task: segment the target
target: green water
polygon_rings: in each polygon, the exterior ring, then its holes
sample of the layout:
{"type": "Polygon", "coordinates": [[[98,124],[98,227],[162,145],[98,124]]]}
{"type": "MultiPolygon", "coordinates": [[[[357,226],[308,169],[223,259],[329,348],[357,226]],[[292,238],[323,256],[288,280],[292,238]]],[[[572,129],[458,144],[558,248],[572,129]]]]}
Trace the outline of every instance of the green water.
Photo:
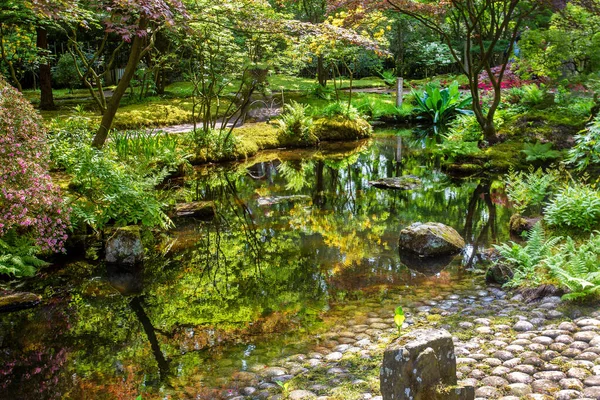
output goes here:
{"type": "Polygon", "coordinates": [[[369,141],[349,144],[330,144],[319,150],[276,151],[261,153],[256,159],[243,163],[200,169],[187,179],[179,196],[189,200],[215,201],[216,217],[211,221],[190,221],[181,224],[169,235],[148,235],[150,258],[143,267],[127,270],[80,262],[65,263],[22,285],[21,290],[31,290],[44,296],[44,303],[35,309],[0,315],[0,398],[134,398],[141,392],[153,394],[184,393],[190,387],[226,387],[232,374],[311,348],[315,333],[324,331],[351,310],[353,314],[374,310],[389,291],[469,283],[464,267],[478,264],[478,252],[506,238],[509,214],[501,182],[488,178],[452,178],[441,172],[438,160],[430,155],[426,141],[385,130],[369,141]],[[457,228],[468,243],[464,256],[455,258],[445,270],[442,265],[424,270],[399,255],[397,241],[400,229],[416,221],[436,221],[457,228]],[[421,188],[410,191],[390,191],[370,187],[369,180],[413,174],[424,182],[421,188]]]}

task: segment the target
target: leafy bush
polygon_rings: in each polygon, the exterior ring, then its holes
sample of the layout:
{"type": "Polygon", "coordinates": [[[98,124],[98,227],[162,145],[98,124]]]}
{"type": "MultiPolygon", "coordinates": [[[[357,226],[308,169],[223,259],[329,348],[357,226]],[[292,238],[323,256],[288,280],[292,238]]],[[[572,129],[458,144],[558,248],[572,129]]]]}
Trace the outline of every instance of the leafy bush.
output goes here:
{"type": "Polygon", "coordinates": [[[505,243],[501,245],[494,245],[495,248],[503,258],[513,269],[513,278],[505,285],[509,287],[530,286],[535,286],[541,284],[542,275],[539,270],[543,264],[552,254],[552,249],[561,239],[560,237],[546,238],[542,225],[539,221],[528,234],[527,239],[527,243],[523,246],[515,242],[505,243]]]}
{"type": "Polygon", "coordinates": [[[517,104],[521,102],[523,98],[524,94],[524,90],[522,88],[518,87],[511,87],[504,92],[505,99],[508,103],[513,104],[517,104]]]}
{"type": "MultiPolygon", "coordinates": [[[[77,67],[73,58],[70,53],[63,53],[58,60],[56,65],[52,71],[52,80],[61,86],[66,87],[72,92],[74,88],[82,86],[78,78],[77,67]]],[[[83,64],[78,58],[78,62],[80,70],[84,70],[83,64]]]]}
{"type": "Polygon", "coordinates": [[[580,229],[586,231],[590,231],[600,223],[600,193],[590,186],[582,183],[572,183],[559,191],[546,207],[544,210],[545,219],[548,224],[555,226],[580,229]]]}
{"type": "Polygon", "coordinates": [[[156,144],[168,145],[160,139],[149,138],[146,143],[131,141],[123,134],[107,145],[104,152],[90,147],[92,135],[88,119],[78,115],[63,122],[55,121],[51,126],[51,152],[54,164],[63,169],[71,176],[69,201],[73,211],[72,219],[75,226],[83,229],[86,224],[97,230],[102,230],[108,225],[112,224],[121,226],[140,223],[148,227],[169,227],[171,222],[164,212],[167,205],[160,192],[154,188],[163,181],[172,168],[156,165],[154,156],[162,154],[165,150],[158,149],[156,144]]]}
{"type": "Polygon", "coordinates": [[[317,83],[318,84],[314,84],[308,92],[309,96],[325,100],[331,100],[333,92],[335,91],[333,89],[329,87],[325,87],[317,83]]]}
{"type": "Polygon", "coordinates": [[[59,187],[54,185],[48,173],[49,158],[45,130],[37,113],[26,99],[0,77],[0,189],[0,239],[12,233],[31,239],[41,251],[63,252],[69,226],[69,209],[65,206],[59,187]]]}
{"type": "Polygon", "coordinates": [[[313,124],[313,121],[311,117],[306,114],[309,106],[293,101],[284,105],[284,110],[279,119],[275,121],[285,139],[302,143],[309,144],[317,140],[311,133],[311,128],[313,124]]]}
{"type": "Polygon", "coordinates": [[[570,292],[563,296],[563,299],[568,300],[583,299],[600,294],[600,236],[592,234],[588,240],[578,246],[573,239],[567,237],[566,242],[558,248],[556,254],[546,260],[546,264],[552,275],[558,279],[561,285],[569,289],[570,292]]]}
{"type": "Polygon", "coordinates": [[[598,116],[588,126],[586,130],[576,135],[575,139],[576,143],[574,147],[569,150],[569,155],[568,162],[575,165],[577,169],[582,170],[586,168],[591,164],[600,164],[600,116],[598,116]]]}
{"type": "Polygon", "coordinates": [[[472,114],[472,110],[466,110],[465,107],[468,107],[472,102],[472,98],[470,97],[461,100],[461,95],[458,88],[458,84],[455,80],[448,88],[440,89],[430,84],[426,84],[422,98],[413,92],[417,106],[415,110],[428,118],[436,125],[444,125],[452,118],[459,114],[472,114]]]}
{"type": "Polygon", "coordinates": [[[528,172],[522,171],[515,172],[512,168],[504,178],[507,188],[507,195],[509,199],[514,205],[517,212],[522,213],[527,210],[529,213],[540,211],[545,201],[550,195],[554,186],[558,180],[558,173],[554,171],[546,173],[540,168],[536,170],[531,166],[528,172]]]}
{"type": "Polygon", "coordinates": [[[70,187],[74,195],[71,200],[74,223],[80,226],[84,223],[97,230],[101,230],[109,224],[123,226],[140,223],[147,227],[160,227],[164,229],[168,228],[173,224],[163,210],[168,206],[158,190],[154,190],[156,186],[163,181],[167,174],[165,171],[141,173],[135,169],[127,167],[120,162],[111,158],[104,152],[83,144],[76,149],[76,161],[66,170],[73,176],[70,187]]]}
{"type": "Polygon", "coordinates": [[[135,167],[140,167],[146,171],[158,168],[165,168],[170,172],[176,170],[182,165],[187,165],[189,156],[179,148],[181,135],[171,135],[162,131],[154,132],[141,130],[137,131],[114,132],[113,139],[110,143],[110,148],[115,151],[118,158],[119,159],[135,167]]]}
{"type": "Polygon", "coordinates": [[[481,140],[483,136],[482,130],[474,115],[459,115],[449,123],[448,136],[453,138],[467,142],[477,142],[481,140]]]}
{"type": "Polygon", "coordinates": [[[354,121],[361,117],[359,113],[356,108],[352,106],[348,107],[348,104],[343,104],[339,102],[335,102],[329,104],[320,110],[319,114],[324,117],[328,118],[332,118],[341,117],[354,121]]]}
{"type": "Polygon", "coordinates": [[[480,153],[481,151],[478,146],[478,142],[469,142],[453,140],[445,140],[440,144],[438,144],[436,152],[441,154],[447,156],[450,162],[452,162],[463,157],[470,156],[480,153]]]}
{"type": "Polygon", "coordinates": [[[14,230],[0,238],[0,275],[3,274],[16,277],[33,276],[38,268],[48,265],[49,264],[41,260],[36,257],[40,249],[32,243],[31,239],[23,236],[18,236],[14,230]]]}
{"type": "Polygon", "coordinates": [[[522,101],[525,104],[531,106],[537,105],[542,103],[546,95],[546,91],[539,86],[535,84],[529,84],[522,87],[523,92],[522,101]]]}
{"type": "Polygon", "coordinates": [[[539,141],[533,144],[531,143],[525,143],[523,152],[526,156],[526,161],[530,162],[541,161],[554,160],[560,157],[561,153],[558,151],[552,149],[553,144],[550,142],[541,144],[539,141]]]}

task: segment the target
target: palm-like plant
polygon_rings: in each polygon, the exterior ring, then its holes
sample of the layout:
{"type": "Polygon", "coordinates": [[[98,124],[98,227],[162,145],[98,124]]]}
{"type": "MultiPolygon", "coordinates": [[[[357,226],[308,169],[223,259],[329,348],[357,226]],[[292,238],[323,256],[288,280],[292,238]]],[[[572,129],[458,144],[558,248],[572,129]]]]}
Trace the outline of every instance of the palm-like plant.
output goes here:
{"type": "Polygon", "coordinates": [[[443,89],[431,84],[426,84],[422,97],[414,91],[412,92],[416,100],[417,106],[415,110],[425,117],[431,120],[434,125],[444,125],[452,118],[459,114],[472,115],[474,111],[465,109],[472,104],[472,96],[462,99],[458,86],[458,82],[454,81],[449,87],[443,89]]]}

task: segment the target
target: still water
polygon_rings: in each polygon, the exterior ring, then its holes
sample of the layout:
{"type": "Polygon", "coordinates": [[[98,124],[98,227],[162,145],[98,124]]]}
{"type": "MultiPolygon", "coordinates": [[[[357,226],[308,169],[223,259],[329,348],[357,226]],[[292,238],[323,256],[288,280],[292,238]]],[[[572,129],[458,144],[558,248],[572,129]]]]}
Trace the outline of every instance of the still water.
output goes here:
{"type": "MultiPolygon", "coordinates": [[[[437,286],[472,280],[465,270],[477,266],[479,252],[508,237],[507,227],[510,214],[500,181],[487,177],[466,178],[450,177],[439,169],[439,160],[429,154],[433,144],[406,131],[385,130],[366,142],[324,145],[320,150],[268,151],[245,163],[200,168],[187,178],[179,195],[187,200],[214,201],[216,217],[209,221],[184,221],[168,235],[149,235],[148,261],[141,267],[126,270],[107,267],[101,263],[75,261],[56,266],[19,286],[44,296],[43,304],[34,309],[0,315],[0,398],[21,399],[64,398],[134,399],[143,392],[145,398],[186,392],[190,388],[227,387],[230,377],[276,358],[305,351],[314,343],[315,334],[326,330],[351,307],[355,314],[364,303],[372,308],[391,290],[422,288],[433,292],[437,286]],[[463,255],[441,264],[422,266],[399,254],[397,242],[400,229],[416,221],[440,222],[454,227],[469,243],[463,255]],[[376,189],[368,184],[376,178],[412,175],[421,178],[422,187],[408,191],[376,189]]],[[[3,284],[14,289],[15,283],[3,284]]]]}

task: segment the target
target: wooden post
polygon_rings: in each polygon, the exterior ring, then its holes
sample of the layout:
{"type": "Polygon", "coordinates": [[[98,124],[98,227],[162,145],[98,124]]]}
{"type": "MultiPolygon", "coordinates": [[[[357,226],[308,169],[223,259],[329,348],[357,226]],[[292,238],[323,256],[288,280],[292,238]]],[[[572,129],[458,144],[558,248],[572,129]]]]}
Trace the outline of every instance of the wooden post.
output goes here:
{"type": "Polygon", "coordinates": [[[401,107],[403,102],[403,80],[402,76],[397,78],[396,87],[396,95],[397,93],[396,100],[396,107],[401,107]]]}

